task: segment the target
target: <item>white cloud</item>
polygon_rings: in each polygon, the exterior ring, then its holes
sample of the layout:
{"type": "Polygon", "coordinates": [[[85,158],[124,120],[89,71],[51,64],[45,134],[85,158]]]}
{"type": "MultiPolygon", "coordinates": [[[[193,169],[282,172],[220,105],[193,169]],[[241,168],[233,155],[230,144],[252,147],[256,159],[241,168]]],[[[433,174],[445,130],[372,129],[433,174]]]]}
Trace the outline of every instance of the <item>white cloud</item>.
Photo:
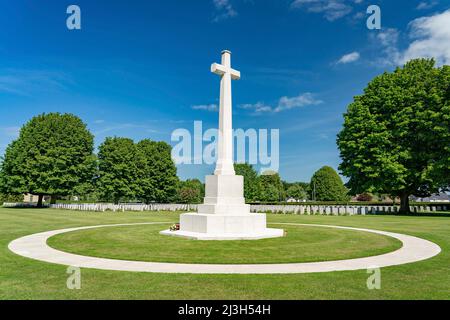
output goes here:
{"type": "Polygon", "coordinates": [[[421,1],[416,8],[418,10],[425,10],[430,9],[434,7],[438,4],[438,1],[421,1]]]}
{"type": "Polygon", "coordinates": [[[283,96],[285,97],[280,98],[277,108],[275,108],[274,112],[278,112],[295,108],[302,107],[310,105],[317,105],[322,103],[322,101],[320,100],[316,100],[311,93],[304,93],[306,94],[302,94],[295,97],[289,97],[283,96]]]}
{"type": "Polygon", "coordinates": [[[213,3],[215,7],[216,11],[215,15],[213,19],[213,22],[218,22],[225,19],[237,16],[237,12],[236,11],[233,7],[230,2],[230,0],[213,0],[213,3]]]}
{"type": "Polygon", "coordinates": [[[427,17],[418,18],[410,23],[410,35],[414,40],[405,51],[402,55],[401,60],[403,63],[411,59],[420,57],[435,58],[439,65],[446,64],[450,64],[450,9],[442,13],[427,17]]]}
{"type": "Polygon", "coordinates": [[[343,17],[346,16],[353,11],[353,4],[361,4],[364,0],[294,0],[291,4],[291,8],[296,9],[303,9],[309,12],[315,13],[319,13],[323,14],[326,19],[330,21],[334,21],[343,17]]]}
{"type": "Polygon", "coordinates": [[[377,44],[379,47],[377,50],[381,51],[383,54],[381,58],[377,59],[377,64],[384,66],[394,65],[399,64],[400,57],[401,53],[399,51],[398,47],[399,31],[394,28],[388,28],[379,32],[375,37],[377,44]]]}
{"type": "Polygon", "coordinates": [[[259,102],[255,104],[245,104],[238,106],[242,109],[252,110],[256,113],[270,112],[272,111],[272,107],[261,102],[259,102]]]}
{"type": "Polygon", "coordinates": [[[357,12],[353,17],[354,20],[360,20],[364,18],[366,16],[365,13],[361,12],[357,12]]]}
{"type": "Polygon", "coordinates": [[[66,85],[74,82],[68,77],[64,73],[44,70],[29,70],[7,69],[0,71],[0,92],[12,94],[28,96],[38,92],[51,92],[66,89],[66,85]]]}
{"type": "Polygon", "coordinates": [[[354,62],[360,59],[360,53],[358,52],[354,52],[347,54],[341,57],[337,63],[338,64],[346,64],[354,62]]]}
{"type": "Polygon", "coordinates": [[[207,111],[216,112],[220,109],[219,108],[217,104],[210,104],[206,105],[207,104],[203,105],[195,105],[191,107],[194,110],[202,110],[207,111]]]}
{"type": "Polygon", "coordinates": [[[287,110],[313,105],[317,105],[323,103],[323,101],[315,99],[312,93],[305,93],[294,97],[290,97],[284,96],[280,98],[276,106],[271,106],[264,103],[260,102],[253,104],[244,104],[239,106],[241,109],[252,110],[254,114],[271,113],[278,113],[287,110]]]}
{"type": "Polygon", "coordinates": [[[377,34],[377,38],[382,46],[396,46],[398,42],[399,35],[399,31],[397,29],[393,28],[388,28],[381,31],[377,34]]]}
{"type": "Polygon", "coordinates": [[[400,34],[397,29],[386,29],[379,33],[376,37],[383,53],[383,58],[378,61],[386,65],[402,65],[411,59],[420,58],[434,58],[438,65],[450,64],[450,10],[427,17],[423,17],[416,19],[409,23],[409,38],[413,41],[408,44],[407,49],[401,50],[399,46],[399,38],[400,34]]]}

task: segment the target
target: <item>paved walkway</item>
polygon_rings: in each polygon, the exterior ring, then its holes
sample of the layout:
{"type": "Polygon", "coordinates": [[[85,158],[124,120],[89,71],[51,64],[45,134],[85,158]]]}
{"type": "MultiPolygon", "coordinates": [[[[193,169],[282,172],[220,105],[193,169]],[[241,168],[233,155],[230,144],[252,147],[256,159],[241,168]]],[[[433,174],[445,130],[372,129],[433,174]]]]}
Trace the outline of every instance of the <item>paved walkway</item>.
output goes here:
{"type": "Polygon", "coordinates": [[[47,239],[55,235],[73,231],[105,227],[159,224],[168,224],[164,223],[145,223],[90,226],[50,231],[29,235],[12,241],[8,247],[12,252],[25,257],[41,261],[64,265],[105,270],[130,271],[135,272],[211,274],[282,274],[311,273],[354,270],[366,269],[376,267],[386,267],[415,262],[428,259],[440,253],[441,248],[432,242],[408,235],[375,230],[327,225],[284,223],[279,223],[276,225],[295,225],[299,226],[332,228],[368,232],[392,237],[400,240],[403,244],[402,248],[390,253],[371,257],[333,261],[301,263],[275,264],[226,264],[222,265],[210,264],[193,264],[171,263],[148,262],[108,259],[84,256],[68,253],[51,248],[47,244],[47,239]]]}

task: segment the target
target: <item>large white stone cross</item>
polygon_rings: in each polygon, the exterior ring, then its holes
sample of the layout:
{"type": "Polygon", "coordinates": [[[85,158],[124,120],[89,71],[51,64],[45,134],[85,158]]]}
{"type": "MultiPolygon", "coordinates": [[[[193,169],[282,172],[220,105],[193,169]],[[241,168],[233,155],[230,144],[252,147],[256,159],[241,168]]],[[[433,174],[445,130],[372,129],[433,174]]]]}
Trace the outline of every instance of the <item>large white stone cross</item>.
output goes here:
{"type": "Polygon", "coordinates": [[[202,240],[244,240],[280,237],[284,235],[284,230],[267,228],[266,215],[261,213],[251,213],[249,204],[245,204],[244,191],[244,176],[236,175],[233,164],[232,103],[231,80],[236,80],[240,78],[240,72],[231,68],[231,52],[226,50],[222,52],[222,64],[212,64],[211,71],[221,76],[220,97],[219,133],[217,155],[217,163],[214,175],[208,175],[205,179],[205,195],[203,204],[198,204],[197,213],[187,213],[180,215],[180,229],[176,231],[164,230],[162,234],[202,240]]]}
{"type": "Polygon", "coordinates": [[[232,121],[232,99],[231,80],[240,80],[240,72],[231,68],[231,52],[225,49],[222,53],[222,59],[221,64],[213,63],[211,67],[211,72],[221,76],[220,91],[220,102],[219,125],[219,132],[217,158],[216,168],[214,174],[217,175],[235,175],[233,163],[233,144],[232,121]]]}

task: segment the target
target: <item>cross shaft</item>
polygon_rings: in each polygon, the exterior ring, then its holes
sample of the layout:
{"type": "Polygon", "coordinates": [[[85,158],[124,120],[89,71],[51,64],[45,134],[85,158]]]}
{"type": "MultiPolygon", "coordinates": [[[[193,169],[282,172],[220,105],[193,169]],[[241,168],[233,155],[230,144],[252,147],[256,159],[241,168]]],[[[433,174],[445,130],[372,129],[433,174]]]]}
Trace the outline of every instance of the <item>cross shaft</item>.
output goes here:
{"type": "Polygon", "coordinates": [[[232,99],[231,80],[240,80],[240,72],[231,68],[231,52],[225,49],[222,53],[222,64],[213,63],[211,67],[211,72],[221,76],[220,89],[220,101],[219,124],[219,131],[218,144],[217,159],[215,175],[235,175],[233,160],[233,144],[232,121],[232,99]]]}

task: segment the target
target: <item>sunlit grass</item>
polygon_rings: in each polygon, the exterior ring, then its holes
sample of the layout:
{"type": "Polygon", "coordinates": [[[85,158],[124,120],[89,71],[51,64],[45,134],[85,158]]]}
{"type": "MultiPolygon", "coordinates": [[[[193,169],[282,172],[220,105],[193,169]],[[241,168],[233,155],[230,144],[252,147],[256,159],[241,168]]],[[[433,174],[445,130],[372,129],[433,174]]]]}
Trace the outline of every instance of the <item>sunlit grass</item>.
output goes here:
{"type": "MultiPolygon", "coordinates": [[[[366,284],[369,274],[364,270],[356,271],[290,275],[216,275],[160,274],[124,272],[82,269],[82,290],[69,290],[66,286],[67,276],[67,267],[36,261],[18,256],[8,250],[7,245],[12,240],[25,235],[50,230],[89,225],[167,221],[167,226],[178,220],[178,213],[105,213],[79,212],[45,209],[0,209],[0,299],[448,299],[450,295],[450,217],[348,216],[343,217],[325,216],[267,215],[270,223],[305,223],[349,226],[367,228],[409,234],[430,240],[441,246],[443,252],[435,257],[425,261],[382,269],[382,290],[368,290],[366,284]]],[[[121,228],[105,228],[101,231],[118,232],[121,228]]],[[[328,247],[324,244],[316,250],[326,252],[328,247]]],[[[135,227],[130,227],[129,232],[135,227]]],[[[172,248],[166,250],[178,250],[172,248]]]]}
{"type": "Polygon", "coordinates": [[[286,237],[270,239],[243,241],[198,241],[160,235],[159,231],[170,227],[162,225],[139,225],[130,226],[111,227],[76,231],[58,235],[49,239],[48,244],[53,247],[68,252],[84,255],[118,259],[163,262],[198,263],[210,263],[219,264],[232,263],[237,264],[286,263],[320,261],[355,258],[381,254],[392,251],[401,247],[401,241],[385,236],[364,232],[315,227],[274,225],[283,228],[287,233],[286,237]]]}

